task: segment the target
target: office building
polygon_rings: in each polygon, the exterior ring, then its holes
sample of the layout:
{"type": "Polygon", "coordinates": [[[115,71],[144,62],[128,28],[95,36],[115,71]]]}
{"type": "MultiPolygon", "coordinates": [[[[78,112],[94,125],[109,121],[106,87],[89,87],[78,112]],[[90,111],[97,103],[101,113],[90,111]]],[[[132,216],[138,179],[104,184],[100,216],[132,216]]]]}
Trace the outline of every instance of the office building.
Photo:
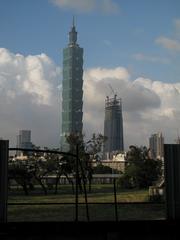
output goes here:
{"type": "MultiPolygon", "coordinates": [[[[17,137],[17,146],[16,146],[17,148],[32,149],[31,135],[31,131],[29,130],[21,130],[20,129],[19,134],[17,137]]],[[[16,152],[17,156],[24,155],[30,154],[28,152],[18,151],[16,152]]]]}
{"type": "Polygon", "coordinates": [[[104,130],[104,134],[107,138],[107,139],[104,144],[104,159],[112,159],[114,154],[121,153],[124,151],[123,131],[123,127],[122,108],[122,102],[120,98],[117,98],[117,95],[113,95],[115,96],[112,98],[107,97],[105,101],[105,111],[104,130]]]}
{"type": "Polygon", "coordinates": [[[82,134],[83,123],[82,122],[83,113],[82,109],[83,105],[83,48],[80,48],[77,42],[77,34],[73,18],[73,23],[71,29],[69,33],[69,42],[67,47],[63,51],[63,71],[62,94],[62,124],[60,140],[61,142],[61,150],[68,151],[69,147],[66,141],[66,137],[72,133],[78,134],[82,134]]]}
{"type": "Polygon", "coordinates": [[[149,139],[149,143],[150,153],[152,159],[159,159],[163,160],[164,156],[164,138],[162,134],[163,133],[155,133],[154,135],[153,133],[149,139]]]}

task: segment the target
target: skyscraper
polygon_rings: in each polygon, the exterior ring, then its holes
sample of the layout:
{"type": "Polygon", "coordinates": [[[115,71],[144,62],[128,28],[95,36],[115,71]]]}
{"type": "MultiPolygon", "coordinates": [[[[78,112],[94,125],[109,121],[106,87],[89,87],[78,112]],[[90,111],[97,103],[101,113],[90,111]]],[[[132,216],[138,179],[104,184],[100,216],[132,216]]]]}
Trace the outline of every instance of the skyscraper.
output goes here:
{"type": "MultiPolygon", "coordinates": [[[[31,131],[29,130],[21,130],[20,129],[19,134],[17,137],[17,148],[23,148],[30,149],[32,148],[31,135],[31,131]]],[[[23,153],[24,154],[26,154],[21,151],[17,151],[17,156],[19,156],[23,153]]]]}
{"type": "Polygon", "coordinates": [[[155,133],[154,135],[153,133],[149,139],[149,145],[151,156],[151,158],[156,159],[161,159],[161,161],[164,157],[164,139],[162,135],[162,133],[155,133]]]}
{"type": "Polygon", "coordinates": [[[66,152],[69,148],[69,147],[66,141],[66,136],[72,133],[82,134],[82,129],[83,125],[82,120],[83,114],[82,110],[83,104],[83,89],[82,91],[83,85],[83,48],[80,48],[77,42],[77,34],[74,22],[74,17],[73,22],[71,29],[69,33],[69,42],[67,47],[63,51],[63,71],[62,94],[62,118],[61,141],[61,149],[66,152]]]}
{"type": "Polygon", "coordinates": [[[105,140],[104,149],[104,155],[105,159],[112,159],[114,153],[115,154],[124,151],[123,134],[123,127],[122,108],[122,103],[120,98],[117,98],[117,95],[113,95],[115,96],[112,98],[107,97],[105,101],[105,111],[104,130],[104,136],[108,137],[106,142],[105,140]]]}

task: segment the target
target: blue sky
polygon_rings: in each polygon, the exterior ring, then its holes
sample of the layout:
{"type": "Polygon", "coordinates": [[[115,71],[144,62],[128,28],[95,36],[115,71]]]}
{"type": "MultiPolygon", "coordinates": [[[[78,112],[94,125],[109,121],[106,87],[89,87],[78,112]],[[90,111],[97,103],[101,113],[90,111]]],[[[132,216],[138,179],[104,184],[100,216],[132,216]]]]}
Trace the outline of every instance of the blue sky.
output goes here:
{"type": "Polygon", "coordinates": [[[76,18],[79,44],[84,48],[84,68],[99,67],[110,67],[123,66],[129,69],[133,77],[144,76],[156,80],[168,82],[175,82],[179,81],[180,69],[179,71],[180,58],[177,52],[166,48],[156,43],[156,39],[161,36],[172,39],[177,39],[174,21],[180,17],[180,0],[138,0],[134,1],[130,0],[125,0],[113,1],[116,5],[117,11],[108,12],[99,11],[95,6],[93,10],[82,9],[76,10],[70,4],[77,1],[68,1],[67,7],[61,6],[59,7],[50,0],[1,0],[0,15],[0,27],[1,31],[0,46],[6,48],[15,53],[20,53],[24,55],[45,53],[54,60],[56,64],[62,66],[62,49],[67,45],[67,34],[70,28],[73,14],[76,18]],[[139,53],[143,59],[139,60],[136,59],[139,53]]]}
{"type": "Polygon", "coordinates": [[[123,101],[124,139],[126,150],[129,145],[135,144],[139,145],[144,144],[148,145],[148,137],[154,132],[162,132],[166,143],[173,143],[180,131],[180,21],[180,0],[174,0],[0,0],[0,112],[0,137],[9,139],[14,147],[19,129],[32,129],[33,143],[43,146],[59,146],[61,108],[60,97],[62,74],[62,50],[68,43],[68,35],[72,22],[73,15],[75,15],[78,34],[78,44],[84,48],[83,121],[83,130],[86,136],[90,136],[94,131],[103,133],[104,111],[104,98],[112,92],[108,89],[109,82],[123,101]]]}

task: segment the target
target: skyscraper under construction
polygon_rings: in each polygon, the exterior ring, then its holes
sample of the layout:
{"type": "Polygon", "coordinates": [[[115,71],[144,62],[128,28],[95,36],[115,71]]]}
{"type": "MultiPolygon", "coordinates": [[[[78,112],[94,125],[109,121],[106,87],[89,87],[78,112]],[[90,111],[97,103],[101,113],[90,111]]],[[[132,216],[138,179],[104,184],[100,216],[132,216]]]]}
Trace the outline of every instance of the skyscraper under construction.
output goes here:
{"type": "Polygon", "coordinates": [[[113,155],[119,152],[123,152],[124,151],[123,132],[123,127],[122,108],[122,102],[120,98],[117,98],[117,94],[116,96],[115,94],[113,98],[106,97],[105,104],[105,111],[104,130],[104,134],[107,138],[107,140],[104,145],[104,158],[107,159],[112,159],[113,155]]]}
{"type": "Polygon", "coordinates": [[[82,120],[83,114],[82,110],[83,102],[82,97],[83,99],[83,89],[82,91],[83,83],[83,48],[80,48],[77,42],[77,34],[74,22],[74,18],[70,33],[69,34],[69,43],[67,47],[63,51],[63,71],[62,94],[62,118],[61,141],[61,149],[64,151],[70,150],[66,141],[66,136],[72,133],[81,134],[83,125],[82,120]]]}

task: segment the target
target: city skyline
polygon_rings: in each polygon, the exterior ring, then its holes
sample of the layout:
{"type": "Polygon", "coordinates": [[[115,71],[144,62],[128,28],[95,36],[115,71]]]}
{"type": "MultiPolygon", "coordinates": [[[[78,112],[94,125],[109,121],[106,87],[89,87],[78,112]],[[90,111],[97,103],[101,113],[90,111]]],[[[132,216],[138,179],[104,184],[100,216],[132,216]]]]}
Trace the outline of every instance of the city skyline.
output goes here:
{"type": "Polygon", "coordinates": [[[133,3],[129,1],[106,1],[102,0],[98,1],[76,1],[31,1],[27,2],[20,0],[15,1],[3,0],[1,4],[1,15],[0,28],[2,32],[0,42],[0,82],[1,108],[0,137],[10,139],[10,144],[15,145],[15,136],[18,129],[32,129],[34,137],[34,141],[37,145],[57,147],[59,143],[59,95],[62,90],[62,50],[66,44],[68,31],[72,20],[72,16],[75,15],[80,44],[85,49],[84,82],[84,132],[88,138],[94,132],[103,132],[104,106],[104,99],[106,95],[111,95],[107,84],[111,83],[112,87],[116,89],[118,94],[123,100],[125,149],[131,144],[147,144],[149,135],[154,132],[162,131],[167,142],[174,142],[180,119],[180,109],[179,105],[180,99],[179,69],[180,57],[180,1],[160,0],[155,3],[140,1],[133,3]]]}

